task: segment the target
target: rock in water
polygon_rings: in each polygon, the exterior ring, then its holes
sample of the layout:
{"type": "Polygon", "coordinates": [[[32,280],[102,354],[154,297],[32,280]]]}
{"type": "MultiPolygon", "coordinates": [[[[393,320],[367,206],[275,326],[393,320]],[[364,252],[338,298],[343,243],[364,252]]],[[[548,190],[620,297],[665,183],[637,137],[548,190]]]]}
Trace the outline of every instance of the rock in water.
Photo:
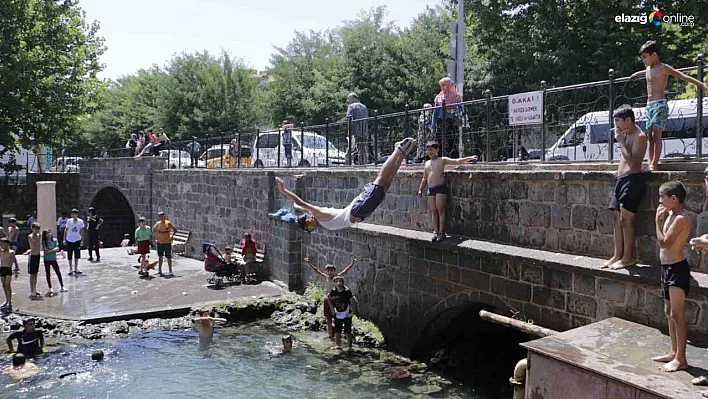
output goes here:
{"type": "Polygon", "coordinates": [[[389,367],[383,370],[383,375],[387,378],[393,380],[403,380],[411,378],[411,374],[406,368],[402,367],[389,367]]]}
{"type": "Polygon", "coordinates": [[[422,386],[418,385],[414,385],[409,387],[409,389],[413,392],[417,394],[426,395],[428,395],[439,392],[443,390],[443,388],[435,385],[426,385],[422,386]]]}

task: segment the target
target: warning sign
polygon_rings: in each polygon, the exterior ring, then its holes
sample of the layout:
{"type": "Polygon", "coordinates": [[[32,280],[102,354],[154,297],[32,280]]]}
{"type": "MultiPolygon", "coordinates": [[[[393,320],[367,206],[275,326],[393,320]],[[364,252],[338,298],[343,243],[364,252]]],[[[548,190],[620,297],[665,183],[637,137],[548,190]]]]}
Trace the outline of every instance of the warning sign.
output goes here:
{"type": "Polygon", "coordinates": [[[509,126],[527,125],[542,124],[543,108],[543,91],[536,91],[534,92],[530,92],[511,95],[508,98],[509,122],[509,126]]]}

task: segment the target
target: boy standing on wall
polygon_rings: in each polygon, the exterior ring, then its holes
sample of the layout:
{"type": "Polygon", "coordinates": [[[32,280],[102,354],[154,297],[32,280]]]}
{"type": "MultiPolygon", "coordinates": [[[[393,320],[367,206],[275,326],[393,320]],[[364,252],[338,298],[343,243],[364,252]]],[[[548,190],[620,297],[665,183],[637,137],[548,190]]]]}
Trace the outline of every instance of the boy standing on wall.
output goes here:
{"type": "Polygon", "coordinates": [[[634,112],[630,106],[624,105],[616,109],[613,114],[616,131],[616,139],[619,144],[621,152],[617,174],[616,184],[609,208],[614,211],[614,256],[603,264],[603,268],[619,269],[634,265],[638,262],[638,257],[635,253],[634,242],[634,219],[639,207],[646,188],[646,173],[641,172],[641,167],[647,144],[647,138],[643,131],[636,125],[634,112]]]}
{"type": "Polygon", "coordinates": [[[708,86],[704,83],[687,75],[660,61],[659,47],[655,41],[648,41],[639,49],[639,55],[646,67],[644,71],[639,71],[631,75],[630,79],[646,76],[647,86],[647,104],[646,108],[647,120],[645,127],[649,142],[649,170],[656,170],[661,156],[662,146],[662,134],[669,116],[668,104],[665,98],[665,91],[670,75],[695,85],[701,90],[708,93],[708,86]]]}
{"type": "Polygon", "coordinates": [[[687,193],[684,187],[679,181],[671,181],[663,184],[659,189],[660,204],[656,212],[656,227],[657,241],[660,248],[660,258],[662,265],[662,275],[661,279],[662,291],[665,301],[665,311],[668,321],[671,344],[670,352],[666,355],[653,357],[652,360],[667,363],[659,370],[670,372],[687,369],[688,365],[686,358],[687,329],[684,313],[685,299],[689,292],[690,286],[690,267],[683,254],[683,249],[689,238],[691,226],[690,218],[683,213],[683,204],[687,193]]]}
{"type": "MultiPolygon", "coordinates": [[[[339,273],[336,272],[336,266],[328,263],[325,267],[325,272],[323,272],[313,264],[310,262],[309,255],[306,255],[305,260],[308,266],[312,268],[315,272],[317,274],[325,280],[325,293],[329,294],[335,287],[334,278],[338,276],[342,277],[353,267],[356,260],[356,256],[352,254],[351,263],[347,266],[339,273]]],[[[333,313],[330,305],[327,300],[323,300],[323,311],[326,321],[327,331],[330,339],[334,339],[334,331],[332,323],[333,313]]]]}
{"type": "Polygon", "coordinates": [[[425,163],[424,170],[424,174],[419,187],[418,196],[422,197],[423,193],[423,187],[427,184],[428,188],[427,192],[428,204],[428,208],[431,215],[434,233],[432,240],[433,242],[445,240],[448,237],[445,232],[446,216],[446,206],[448,195],[448,190],[446,185],[444,173],[447,165],[461,165],[468,162],[477,162],[477,156],[454,159],[439,156],[440,146],[436,141],[431,141],[426,144],[427,155],[430,159],[425,163]]]}

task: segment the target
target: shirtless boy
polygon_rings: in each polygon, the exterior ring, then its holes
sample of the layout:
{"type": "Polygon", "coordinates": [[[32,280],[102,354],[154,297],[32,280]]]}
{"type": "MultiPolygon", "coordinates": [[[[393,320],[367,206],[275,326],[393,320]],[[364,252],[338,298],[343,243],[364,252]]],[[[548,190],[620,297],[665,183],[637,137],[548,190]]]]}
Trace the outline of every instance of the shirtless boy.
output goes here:
{"type": "Polygon", "coordinates": [[[284,181],[276,176],[276,181],[281,192],[293,201],[295,209],[305,213],[297,218],[298,226],[308,232],[312,232],[320,225],[329,230],[338,230],[353,226],[372,214],[383,201],[386,193],[398,171],[399,167],[405,159],[416,147],[416,139],[407,138],[397,143],[396,148],[383,165],[375,181],[366,185],[363,192],[351,202],[349,206],[343,209],[328,208],[311,205],[300,198],[294,193],[285,187],[284,181]]]}
{"type": "Polygon", "coordinates": [[[33,376],[37,374],[39,370],[37,366],[33,362],[28,362],[25,356],[20,353],[15,353],[12,358],[12,365],[7,367],[2,370],[2,372],[8,375],[15,380],[19,380],[33,376]]]}
{"type": "Polygon", "coordinates": [[[200,339],[211,339],[213,336],[213,330],[214,322],[224,323],[228,320],[221,318],[217,318],[211,317],[210,312],[205,309],[200,309],[197,313],[198,316],[193,319],[196,324],[200,339]]]}
{"type": "Polygon", "coordinates": [[[16,224],[16,219],[11,217],[8,221],[8,228],[6,233],[11,243],[11,248],[13,251],[17,251],[19,244],[18,240],[19,234],[19,229],[16,224]]]}
{"type": "Polygon", "coordinates": [[[669,331],[671,339],[671,350],[667,355],[653,357],[652,361],[667,362],[659,370],[670,372],[687,369],[688,365],[686,358],[687,327],[684,315],[685,299],[689,292],[690,286],[690,267],[683,254],[683,249],[689,238],[691,226],[690,218],[683,213],[683,204],[687,193],[684,187],[679,181],[671,181],[663,184],[659,189],[660,204],[656,212],[656,227],[657,241],[660,248],[660,259],[662,266],[662,276],[661,281],[662,291],[665,301],[665,313],[668,319],[669,331]]]}
{"type": "Polygon", "coordinates": [[[28,236],[28,241],[30,248],[29,252],[28,271],[30,278],[30,290],[29,299],[37,299],[41,297],[41,294],[37,292],[37,279],[40,265],[41,251],[41,242],[40,225],[34,221],[31,226],[31,232],[28,236]]]}
{"type": "Polygon", "coordinates": [[[616,138],[621,151],[615,188],[609,208],[613,210],[614,226],[614,256],[603,264],[603,268],[619,269],[633,265],[638,262],[638,257],[635,253],[634,242],[634,219],[639,207],[646,188],[646,174],[641,171],[642,162],[646,151],[647,141],[645,133],[636,125],[634,112],[629,105],[623,105],[615,110],[613,114],[616,131],[616,138]]]}
{"type": "MultiPolygon", "coordinates": [[[[343,276],[353,267],[356,260],[355,254],[351,258],[351,263],[347,266],[339,273],[336,272],[336,266],[328,263],[325,267],[325,272],[323,272],[313,264],[310,262],[309,255],[306,255],[305,260],[308,266],[312,268],[319,276],[325,279],[325,293],[330,293],[335,286],[334,278],[338,276],[343,276]]],[[[329,303],[325,300],[323,303],[323,311],[326,322],[328,335],[330,339],[334,339],[333,318],[333,314],[329,303]]]]}
{"type": "Polygon", "coordinates": [[[448,237],[445,232],[446,216],[446,204],[448,195],[448,191],[444,174],[446,165],[461,165],[465,163],[478,161],[476,156],[454,159],[439,156],[440,146],[436,141],[431,141],[426,144],[427,155],[430,159],[425,164],[423,177],[420,184],[418,194],[419,198],[423,196],[423,188],[427,184],[428,209],[431,215],[434,233],[432,240],[433,242],[445,240],[448,237]]]}
{"type": "Polygon", "coordinates": [[[15,255],[15,251],[10,248],[11,243],[9,237],[0,238],[0,278],[5,296],[6,300],[0,308],[0,310],[12,310],[12,298],[11,281],[13,273],[12,266],[14,263],[14,273],[16,277],[19,273],[19,267],[15,255]]]}
{"type": "Polygon", "coordinates": [[[639,55],[646,67],[644,71],[639,71],[631,75],[630,79],[645,76],[647,83],[647,103],[646,110],[647,114],[646,131],[649,141],[649,170],[656,170],[661,156],[662,146],[662,131],[666,128],[666,124],[669,115],[668,104],[665,98],[665,91],[670,75],[695,85],[701,90],[708,93],[708,86],[704,83],[687,75],[660,61],[659,47],[655,41],[648,41],[639,49],[639,55]]]}
{"type": "MultiPolygon", "coordinates": [[[[692,250],[703,252],[708,251],[708,234],[705,234],[691,239],[689,242],[691,246],[692,250]]],[[[693,379],[692,383],[696,385],[708,385],[708,373],[706,373],[693,379]]],[[[704,183],[707,194],[708,192],[708,166],[704,172],[704,183]]],[[[708,397],[708,389],[702,393],[703,397],[708,397]]]]}

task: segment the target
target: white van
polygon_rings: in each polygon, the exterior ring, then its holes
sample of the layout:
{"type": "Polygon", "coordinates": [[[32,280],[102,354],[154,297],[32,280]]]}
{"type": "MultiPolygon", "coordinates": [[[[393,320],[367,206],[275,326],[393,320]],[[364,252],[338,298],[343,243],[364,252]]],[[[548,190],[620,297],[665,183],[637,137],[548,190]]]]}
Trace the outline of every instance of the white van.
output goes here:
{"type": "MultiPolygon", "coordinates": [[[[345,152],[339,150],[323,136],[312,132],[308,132],[292,131],[292,165],[305,167],[316,166],[344,165],[346,162],[345,152]],[[304,143],[304,147],[300,141],[302,136],[304,143]],[[329,162],[327,164],[327,155],[329,162]]],[[[261,133],[254,142],[252,156],[256,159],[254,163],[255,167],[278,167],[278,151],[280,151],[280,166],[283,167],[287,165],[287,161],[285,157],[285,150],[280,138],[281,133],[276,131],[272,132],[261,133]]]]}
{"type": "MultiPolygon", "coordinates": [[[[608,111],[587,113],[574,123],[546,153],[546,160],[567,161],[608,160],[609,116],[608,111]]],[[[666,128],[662,133],[663,143],[661,158],[690,158],[696,155],[696,132],[697,100],[693,99],[668,101],[669,117],[666,128]]],[[[703,134],[703,154],[708,154],[708,98],[703,100],[703,122],[702,126],[703,134]]],[[[644,130],[647,119],[645,108],[633,108],[637,124],[644,130]]],[[[621,155],[619,146],[615,141],[613,159],[618,160],[621,155]]]]}

